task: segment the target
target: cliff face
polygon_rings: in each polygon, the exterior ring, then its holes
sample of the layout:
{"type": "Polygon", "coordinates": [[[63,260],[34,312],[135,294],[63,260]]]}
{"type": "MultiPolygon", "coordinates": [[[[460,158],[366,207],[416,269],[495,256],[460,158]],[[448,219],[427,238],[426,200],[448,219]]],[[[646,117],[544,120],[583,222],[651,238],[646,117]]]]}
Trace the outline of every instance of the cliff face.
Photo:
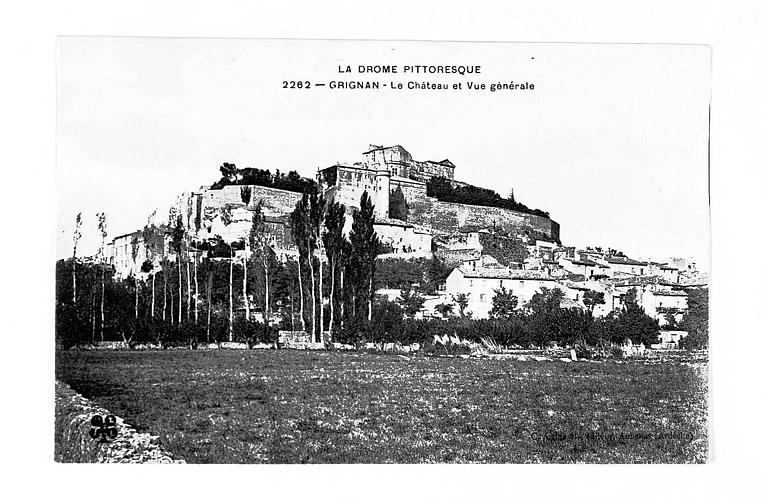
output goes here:
{"type": "Polygon", "coordinates": [[[293,248],[293,243],[288,225],[288,217],[301,197],[300,193],[267,187],[251,185],[251,200],[247,207],[241,196],[241,186],[227,186],[219,190],[203,190],[202,193],[191,195],[200,199],[199,203],[189,205],[197,208],[198,214],[191,214],[191,220],[198,219],[200,223],[196,237],[203,239],[221,235],[225,241],[234,241],[248,237],[251,225],[252,210],[258,202],[262,204],[262,209],[266,219],[267,232],[273,237],[272,244],[280,249],[293,248]],[[222,213],[228,211],[228,216],[222,213]]]}

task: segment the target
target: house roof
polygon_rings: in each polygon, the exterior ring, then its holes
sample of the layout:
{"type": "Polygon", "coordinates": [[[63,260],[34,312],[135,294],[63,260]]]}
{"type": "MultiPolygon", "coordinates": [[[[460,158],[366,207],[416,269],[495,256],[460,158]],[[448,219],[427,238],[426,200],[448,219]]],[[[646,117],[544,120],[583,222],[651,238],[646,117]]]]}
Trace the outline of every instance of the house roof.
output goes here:
{"type": "Polygon", "coordinates": [[[139,237],[141,237],[141,230],[137,230],[132,232],[123,234],[117,236],[112,239],[111,243],[114,243],[115,241],[129,237],[133,237],[135,235],[139,237]]]}
{"type": "Polygon", "coordinates": [[[444,159],[440,161],[433,161],[431,160],[427,162],[455,168],[455,165],[448,159],[444,159]]]}
{"type": "Polygon", "coordinates": [[[474,270],[458,270],[467,278],[494,279],[536,280],[554,281],[553,278],[541,272],[533,270],[527,270],[500,268],[483,268],[474,270]]]}
{"type": "Polygon", "coordinates": [[[646,262],[637,261],[630,258],[624,257],[610,257],[605,259],[609,264],[614,264],[637,265],[647,265],[646,262]]]}
{"type": "Polygon", "coordinates": [[[578,260],[576,259],[567,259],[570,261],[574,264],[586,266],[599,266],[599,263],[596,262],[589,259],[588,259],[583,258],[578,260]]]}
{"type": "Polygon", "coordinates": [[[660,296],[687,296],[687,294],[683,291],[678,290],[658,289],[655,288],[650,291],[653,295],[660,296]]]}

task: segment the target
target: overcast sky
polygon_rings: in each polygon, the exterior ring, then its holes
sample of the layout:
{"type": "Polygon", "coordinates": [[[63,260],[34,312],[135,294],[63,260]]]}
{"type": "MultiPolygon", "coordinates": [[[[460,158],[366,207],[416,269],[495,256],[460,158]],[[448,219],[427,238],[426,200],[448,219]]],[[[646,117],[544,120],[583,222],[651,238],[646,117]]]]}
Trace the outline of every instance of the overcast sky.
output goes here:
{"type": "Polygon", "coordinates": [[[218,180],[220,164],[298,171],[307,177],[333,162],[357,162],[370,143],[385,145],[401,144],[418,160],[449,158],[456,165],[455,178],[507,195],[512,187],[519,202],[548,211],[560,225],[563,244],[611,246],[637,258],[665,259],[670,256],[693,256],[705,267],[708,263],[707,141],[710,86],[710,50],[702,46],[553,44],[483,44],[388,42],[347,42],[101,38],[64,38],[59,40],[57,83],[57,127],[58,257],[70,255],[75,214],[84,212],[84,226],[79,255],[94,253],[98,240],[96,212],[106,211],[110,237],[140,228],[153,208],[164,212],[175,196],[218,180]],[[325,83],[335,80],[462,83],[462,91],[282,89],[282,81],[291,79],[325,83]],[[404,65],[481,65],[481,75],[403,75],[404,65]],[[533,82],[534,91],[469,91],[466,82],[513,82],[533,82]],[[356,70],[358,65],[399,65],[398,75],[359,75],[356,70]],[[338,66],[350,65],[355,73],[339,75],[338,66]]]}

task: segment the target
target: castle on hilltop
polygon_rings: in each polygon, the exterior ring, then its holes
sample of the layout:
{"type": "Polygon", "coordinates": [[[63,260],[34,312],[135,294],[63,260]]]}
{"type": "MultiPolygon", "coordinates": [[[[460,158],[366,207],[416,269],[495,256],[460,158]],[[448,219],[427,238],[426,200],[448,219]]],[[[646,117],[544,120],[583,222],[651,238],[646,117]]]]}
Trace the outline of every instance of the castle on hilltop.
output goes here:
{"type": "MultiPolygon", "coordinates": [[[[168,219],[160,224],[163,252],[148,253],[140,230],[115,238],[110,245],[112,262],[118,278],[140,275],[144,260],[178,259],[170,249],[170,227],[180,218],[195,259],[205,256],[205,247],[191,242],[239,242],[248,238],[256,205],[261,205],[270,246],[281,260],[295,260],[299,254],[292,237],[290,216],[306,190],[317,190],[326,200],[342,203],[347,209],[346,232],[352,227],[352,211],[359,207],[361,196],[367,192],[374,204],[374,228],[383,246],[379,259],[434,257],[452,270],[445,280],[444,288],[426,299],[421,314],[430,316],[439,304],[454,304],[459,312],[458,297],[465,296],[464,308],[476,318],[488,318],[497,289],[502,287],[519,300],[519,308],[543,288],[562,291],[561,308],[588,310],[597,317],[617,311],[631,295],[661,325],[680,322],[688,309],[686,289],[705,287],[708,279],[696,272],[695,265],[682,259],[663,263],[634,260],[613,249],[568,247],[561,244],[559,225],[540,209],[530,209],[510,197],[505,199],[492,190],[468,185],[455,179],[456,165],[449,160],[417,161],[401,144],[387,147],[371,146],[358,162],[337,164],[318,170],[315,182],[292,172],[284,176],[257,169],[238,169],[229,163],[222,166],[222,181],[179,196],[168,212],[168,219]]],[[[237,250],[228,258],[243,259],[245,251],[237,250]]],[[[383,288],[376,293],[389,298],[393,290],[383,288]]],[[[317,258],[326,260],[321,248],[317,258]]],[[[669,347],[669,339],[658,346],[669,347]]]]}
{"type": "MultiPolygon", "coordinates": [[[[408,255],[432,255],[436,238],[482,231],[519,237],[529,241],[544,240],[559,241],[559,225],[549,217],[502,208],[443,201],[427,194],[427,183],[434,177],[442,178],[454,186],[466,185],[455,179],[455,165],[448,159],[437,161],[417,161],[401,144],[387,147],[371,145],[359,161],[349,164],[339,163],[317,171],[317,186],[326,199],[344,204],[350,211],[359,205],[362,194],[367,191],[374,204],[376,218],[375,229],[386,250],[392,253],[408,255]]],[[[182,193],[168,212],[175,218],[180,216],[190,238],[204,240],[220,236],[226,241],[235,241],[246,238],[250,229],[252,210],[256,203],[261,203],[272,247],[279,256],[293,256],[298,252],[291,238],[289,216],[302,196],[301,192],[233,181],[229,184],[206,186],[196,191],[182,193]],[[250,187],[250,196],[246,201],[242,195],[242,188],[250,187]]],[[[138,267],[130,252],[130,241],[140,237],[140,231],[115,238],[112,244],[113,260],[119,274],[126,275],[138,267]]],[[[351,217],[347,217],[347,226],[351,227],[351,217]]]]}
{"type": "Polygon", "coordinates": [[[443,201],[427,194],[427,182],[434,177],[444,178],[454,186],[463,186],[467,184],[456,180],[454,174],[456,166],[448,159],[440,161],[416,161],[408,151],[400,145],[385,147],[373,146],[363,154],[363,161],[350,164],[337,164],[318,171],[318,182],[326,197],[341,203],[348,207],[357,207],[362,193],[367,191],[374,203],[377,219],[383,222],[395,220],[417,227],[427,228],[433,234],[449,234],[468,229],[490,229],[508,234],[525,233],[533,237],[555,241],[559,241],[559,225],[549,217],[502,208],[443,201]],[[401,207],[393,207],[397,202],[401,207]]]}
{"type": "Polygon", "coordinates": [[[390,218],[390,193],[399,188],[403,190],[403,194],[415,191],[426,191],[426,182],[436,176],[454,180],[455,165],[448,159],[440,161],[415,161],[409,152],[400,145],[385,147],[370,144],[370,149],[364,153],[362,161],[351,164],[337,164],[318,171],[318,180],[326,195],[349,207],[356,207],[363,192],[367,191],[373,200],[377,216],[384,219],[390,218]]]}

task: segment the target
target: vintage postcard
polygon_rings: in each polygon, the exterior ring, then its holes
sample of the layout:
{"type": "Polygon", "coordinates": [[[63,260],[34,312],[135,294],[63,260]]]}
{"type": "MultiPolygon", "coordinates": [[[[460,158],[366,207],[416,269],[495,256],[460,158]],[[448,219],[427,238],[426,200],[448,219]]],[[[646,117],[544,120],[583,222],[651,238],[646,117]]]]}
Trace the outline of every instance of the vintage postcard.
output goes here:
{"type": "Polygon", "coordinates": [[[710,47],[692,45],[63,37],[57,43],[57,196],[55,461],[71,463],[702,463],[708,461],[709,159],[710,47]]]}

